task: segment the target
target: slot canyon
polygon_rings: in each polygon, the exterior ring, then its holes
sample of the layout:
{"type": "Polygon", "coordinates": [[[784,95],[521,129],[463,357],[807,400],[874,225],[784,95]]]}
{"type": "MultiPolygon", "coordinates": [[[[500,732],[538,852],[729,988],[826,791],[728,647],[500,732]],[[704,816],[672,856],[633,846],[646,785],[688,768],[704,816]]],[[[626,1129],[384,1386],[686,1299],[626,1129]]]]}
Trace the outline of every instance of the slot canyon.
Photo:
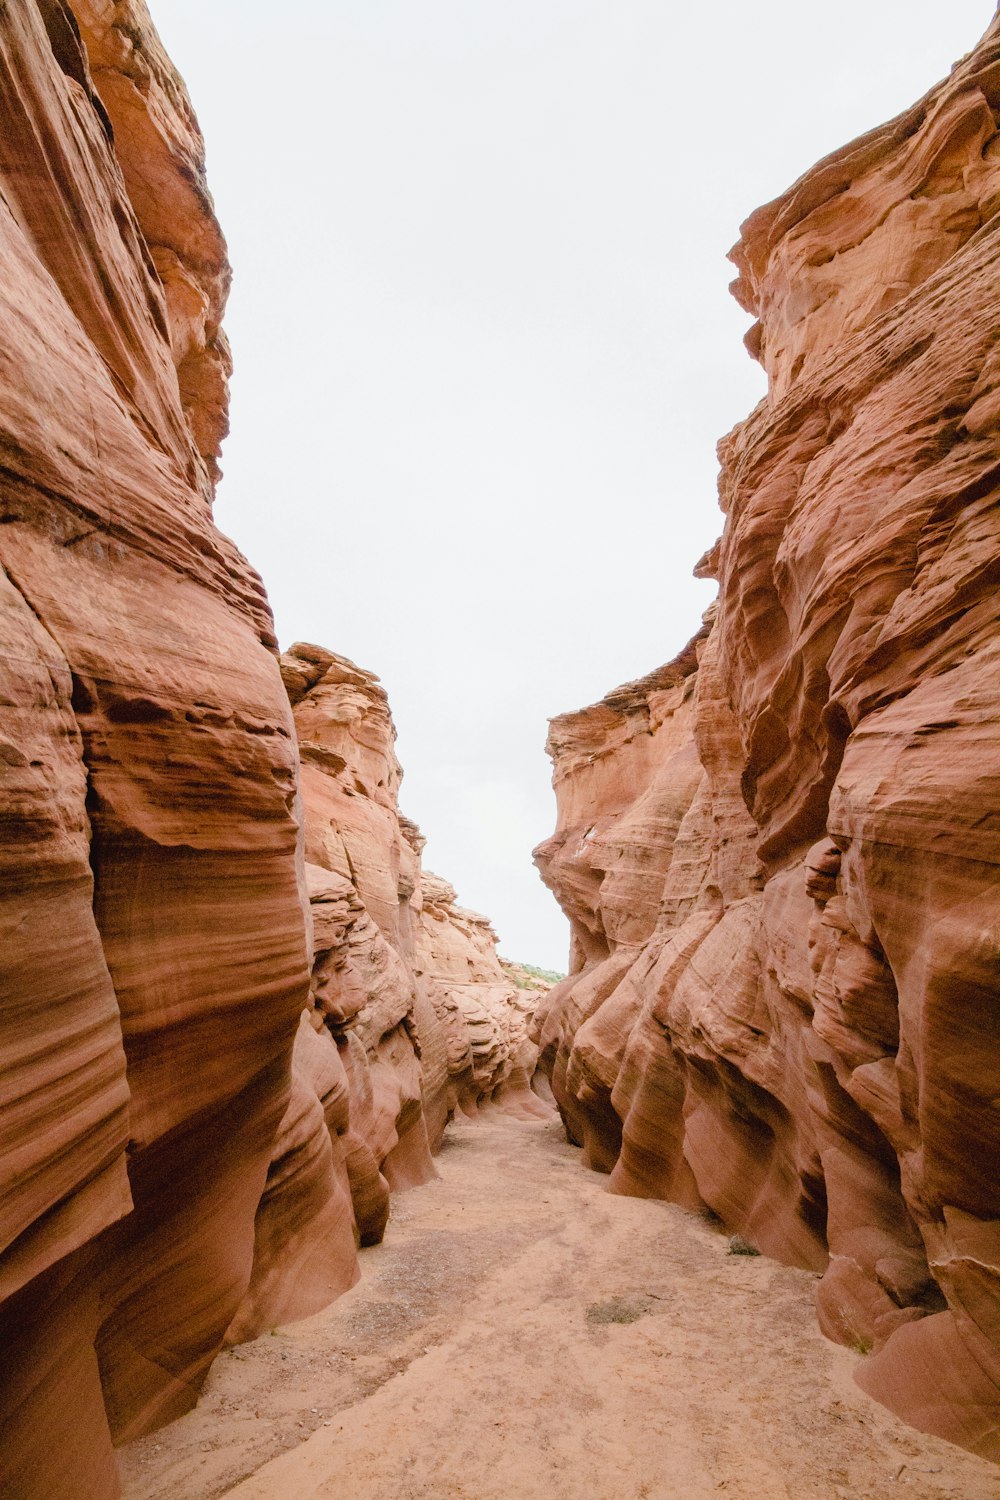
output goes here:
{"type": "Polygon", "coordinates": [[[0,387],[0,809],[0,1066],[0,1495],[5,1500],[167,1500],[537,1496],[552,1500],[887,1500],[987,1500],[1000,1494],[1000,22],[919,103],[826,158],[745,222],[731,257],[768,394],[719,445],[722,536],[695,568],[719,590],[690,643],[668,664],[549,724],[557,825],[533,857],[570,927],[568,976],[501,959],[494,927],[423,863],[424,834],[404,812],[393,713],[378,676],[323,643],[279,647],[264,581],[212,520],[233,364],[222,325],[231,275],[193,107],[142,0],[12,0],[0,6],[0,387]]]}

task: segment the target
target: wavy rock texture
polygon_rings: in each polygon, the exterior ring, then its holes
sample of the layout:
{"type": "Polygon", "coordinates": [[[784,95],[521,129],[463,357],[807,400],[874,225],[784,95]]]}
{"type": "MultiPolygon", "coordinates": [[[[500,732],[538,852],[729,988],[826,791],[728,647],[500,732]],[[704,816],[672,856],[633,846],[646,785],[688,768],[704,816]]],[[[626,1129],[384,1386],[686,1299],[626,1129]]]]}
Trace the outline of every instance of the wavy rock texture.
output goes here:
{"type": "Polygon", "coordinates": [[[385,693],[374,675],[321,647],[299,643],[281,658],[282,674],[293,709],[302,763],[306,875],[312,916],[313,958],[310,1004],[296,1047],[293,1094],[258,1217],[257,1255],[251,1293],[229,1337],[249,1338],[274,1322],[274,1295],[280,1287],[282,1318],[304,1315],[325,1304],[357,1277],[356,1245],[379,1241],[389,1212],[389,1193],[425,1182],[435,1175],[432,1159],[449,1117],[475,1114],[480,1100],[496,1098],[516,1113],[548,1112],[529,1087],[538,1050],[527,1036],[537,990],[519,990],[500,968],[494,932],[485,918],[458,908],[452,887],[421,869],[422,835],[397,807],[402,772],[394,751],[395,731],[385,693]],[[285,1267],[292,1238],[300,1251],[303,1275],[291,1279],[285,1267]]]}
{"type": "Polygon", "coordinates": [[[25,0],[0,10],[0,235],[3,239],[0,568],[3,841],[1,1054],[6,1096],[0,1236],[2,1492],[17,1497],[105,1496],[117,1492],[111,1443],[187,1408],[248,1287],[257,1204],[288,1093],[291,1045],[309,984],[305,924],[296,859],[296,747],[261,582],[210,518],[215,456],[224,426],[226,354],[217,325],[228,277],[224,247],[203,182],[201,140],[183,92],[140,6],[25,0]]]}
{"type": "Polygon", "coordinates": [[[705,630],[671,667],[551,726],[559,829],[537,852],[538,865],[574,924],[573,975],[551,992],[536,1026],[567,1129],[619,1190],[707,1206],[774,1256],[822,1272],[817,1309],[827,1335],[866,1351],[859,1383],[914,1424],[1000,1459],[1000,1031],[997,1024],[1000,596],[1000,316],[995,295],[1000,258],[1000,20],[978,48],[913,110],[827,159],[746,223],[735,253],[738,299],[759,318],[747,341],[769,372],[769,396],[721,446],[724,536],[702,569],[718,574],[720,593],[705,630]]]}
{"type": "Polygon", "coordinates": [[[539,1051],[529,1035],[529,1027],[544,987],[534,983],[518,983],[497,955],[497,937],[487,917],[459,907],[453,887],[438,877],[424,872],[420,883],[421,907],[416,942],[417,974],[431,981],[432,1001],[447,1036],[449,1073],[448,1113],[475,1116],[483,1103],[497,1103],[506,1112],[532,1118],[548,1117],[552,1110],[530,1089],[539,1051]]]}
{"type": "MultiPolygon", "coordinates": [[[[426,1180],[451,1105],[445,995],[415,965],[422,839],[398,812],[393,723],[376,680],[327,653],[305,650],[286,664],[304,766],[261,581],[212,521],[211,504],[226,416],[227,344],[219,326],[230,274],[204,180],[202,140],[188,100],[139,0],[26,0],[0,8],[0,226],[5,272],[0,294],[0,692],[6,710],[0,737],[3,1135],[0,1210],[0,1490],[12,1500],[104,1500],[119,1493],[112,1446],[189,1408],[219,1347],[325,1304],[357,1277],[356,1247],[382,1236],[391,1188],[426,1180]]],[[[523,1003],[502,1017],[488,927],[449,913],[453,958],[466,943],[501,1035],[491,1052],[477,1037],[470,1098],[532,1067],[523,1003]]]]}

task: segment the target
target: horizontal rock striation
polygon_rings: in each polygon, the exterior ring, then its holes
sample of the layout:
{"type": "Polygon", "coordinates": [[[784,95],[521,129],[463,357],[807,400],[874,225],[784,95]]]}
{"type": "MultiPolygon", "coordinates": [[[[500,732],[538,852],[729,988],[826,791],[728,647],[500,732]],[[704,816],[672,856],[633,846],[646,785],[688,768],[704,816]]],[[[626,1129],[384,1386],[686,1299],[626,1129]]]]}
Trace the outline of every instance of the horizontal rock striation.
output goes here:
{"type": "Polygon", "coordinates": [[[520,983],[497,955],[497,937],[487,917],[458,906],[454,888],[438,877],[425,872],[420,884],[421,904],[416,941],[417,974],[430,980],[432,1001],[448,1040],[449,1083],[448,1104],[449,1115],[476,1116],[481,1105],[497,1103],[507,1113],[533,1118],[548,1117],[552,1111],[531,1089],[539,1049],[529,1036],[529,1025],[545,985],[520,983]]]}
{"type": "Polygon", "coordinates": [[[435,1176],[432,1159],[450,1117],[475,1115],[481,1101],[496,1098],[513,1113],[547,1114],[549,1108],[529,1089],[538,1050],[527,1034],[537,992],[521,990],[505,976],[496,953],[496,937],[487,919],[458,908],[453,887],[421,870],[422,835],[397,806],[402,773],[393,748],[396,734],[385,692],[374,675],[318,645],[297,644],[281,658],[281,671],[292,707],[302,767],[305,874],[312,926],[312,980],[293,1059],[293,1089],[257,1218],[256,1252],[250,1294],[228,1334],[231,1339],[251,1338],[279,1320],[306,1316],[352,1284],[358,1273],[356,1246],[380,1241],[388,1218],[390,1192],[418,1185],[435,1176]]]}
{"type": "MultiPolygon", "coordinates": [[[[230,358],[220,325],[230,271],[204,180],[202,140],[186,94],[138,0],[20,0],[0,9],[0,627],[0,1065],[5,1083],[0,1168],[0,1492],[11,1500],[110,1500],[119,1493],[113,1446],[190,1408],[220,1347],[327,1302],[357,1276],[356,1244],[377,1241],[385,1227],[389,1189],[425,1180],[451,1104],[447,1005],[414,960],[420,916],[420,835],[397,813],[392,721],[376,680],[327,653],[299,654],[282,675],[264,585],[211,518],[230,358]]],[[[467,941],[502,1035],[463,1096],[475,1099],[533,1061],[522,1012],[501,1021],[485,930],[454,918],[456,950],[467,941]]]]}
{"type": "Polygon", "coordinates": [[[972,54],[912,110],[825,160],[743,226],[735,294],[757,320],[747,342],[770,376],[768,397],[720,446],[724,536],[700,567],[719,578],[719,598],[695,642],[669,667],[551,725],[559,826],[535,857],[573,925],[573,974],[550,993],[535,1025],[567,1129],[618,1190],[708,1207],[774,1257],[819,1271],[818,1312],[825,1333],[864,1352],[859,1383],[912,1423],[1000,1459],[1000,1068],[996,957],[1000,943],[1000,676],[1000,318],[995,295],[1000,256],[1000,19],[972,54]]]}
{"type": "Polygon", "coordinates": [[[203,179],[201,139],[182,88],[163,56],[142,6],[24,1],[0,11],[0,224],[5,272],[0,293],[0,524],[0,687],[6,707],[0,751],[4,879],[0,902],[5,1108],[0,1160],[0,1337],[5,1351],[0,1406],[1,1490],[12,1497],[100,1497],[116,1493],[112,1443],[186,1409],[248,1288],[257,1205],[289,1091],[291,1041],[309,988],[305,920],[296,863],[297,750],[261,581],[211,520],[213,467],[224,422],[226,355],[217,327],[229,271],[203,179]],[[180,284],[197,289],[201,312],[185,321],[177,309],[180,284]]]}

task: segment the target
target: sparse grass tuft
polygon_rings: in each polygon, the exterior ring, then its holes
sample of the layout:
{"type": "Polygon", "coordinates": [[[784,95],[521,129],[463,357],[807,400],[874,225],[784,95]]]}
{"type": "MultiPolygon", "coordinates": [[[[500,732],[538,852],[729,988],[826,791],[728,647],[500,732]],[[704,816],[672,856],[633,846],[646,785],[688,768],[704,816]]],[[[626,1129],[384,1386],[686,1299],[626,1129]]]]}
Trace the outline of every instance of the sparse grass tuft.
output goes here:
{"type": "Polygon", "coordinates": [[[653,1311],[655,1302],[661,1299],[654,1295],[636,1295],[615,1297],[603,1302],[590,1304],[586,1310],[586,1323],[592,1327],[610,1324],[632,1324],[653,1311]]]}
{"type": "Polygon", "coordinates": [[[761,1254],[759,1248],[740,1234],[734,1234],[729,1238],[728,1254],[736,1256],[757,1257],[761,1254]]]}
{"type": "Polygon", "coordinates": [[[871,1337],[859,1331],[854,1322],[852,1314],[849,1308],[841,1305],[839,1313],[844,1345],[855,1353],[862,1357],[871,1353],[874,1346],[871,1337]]]}
{"type": "Polygon", "coordinates": [[[523,971],[519,973],[514,973],[510,976],[515,986],[520,989],[527,989],[538,988],[540,985],[532,984],[532,980],[540,981],[542,986],[552,986],[564,979],[566,975],[530,964],[513,960],[501,959],[502,964],[510,965],[515,971],[523,971]]]}

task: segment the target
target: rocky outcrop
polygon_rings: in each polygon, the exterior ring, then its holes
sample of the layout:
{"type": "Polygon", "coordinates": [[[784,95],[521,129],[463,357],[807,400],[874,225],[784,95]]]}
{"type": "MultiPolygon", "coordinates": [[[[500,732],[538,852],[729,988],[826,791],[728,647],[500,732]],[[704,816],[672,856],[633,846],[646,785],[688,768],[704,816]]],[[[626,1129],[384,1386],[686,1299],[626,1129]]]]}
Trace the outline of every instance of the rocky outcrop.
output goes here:
{"type": "Polygon", "coordinates": [[[367,1079],[368,1138],[390,1187],[415,1185],[433,1176],[431,1153],[439,1143],[447,1117],[445,1045],[430,1000],[414,981],[415,907],[419,905],[421,836],[399,812],[398,794],[402,773],[394,752],[395,730],[384,690],[372,674],[322,648],[298,644],[283,659],[283,672],[293,705],[301,755],[306,860],[314,909],[320,912],[314,940],[313,1000],[333,1034],[351,1042],[357,1067],[367,1079]]]}
{"type": "Polygon", "coordinates": [[[0,235],[3,239],[0,542],[4,719],[0,765],[4,1021],[0,1049],[5,1091],[0,1228],[2,1491],[13,1496],[104,1496],[116,1492],[111,1444],[189,1406],[248,1287],[257,1207],[288,1092],[291,1045],[308,988],[305,920],[295,856],[297,759],[292,721],[277,665],[271,622],[260,580],[211,520],[213,463],[224,421],[225,350],[216,329],[227,277],[223,245],[203,183],[201,141],[182,88],[163,57],[142,7],[25,0],[0,12],[0,235]],[[179,314],[180,284],[198,289],[200,314],[179,314]]]}
{"type": "Polygon", "coordinates": [[[769,396],[721,446],[724,536],[701,568],[719,577],[719,599],[698,638],[671,666],[551,725],[559,828],[537,852],[539,867],[573,922],[573,975],[549,994],[537,1031],[568,1130],[618,1190],[707,1206],[773,1256],[820,1271],[817,1309],[825,1333],[864,1352],[858,1381],[914,1424],[1000,1459],[1000,1041],[996,1030],[1000,731],[997,694],[1000,431],[1000,327],[994,295],[1000,257],[1000,21],[978,48],[914,109],[829,158],[747,222],[736,250],[736,296],[759,319],[747,341],[769,373],[769,396]]]}
{"type": "Polygon", "coordinates": [[[539,1049],[529,1036],[529,1025],[544,987],[518,983],[497,955],[497,938],[488,918],[458,906],[454,888],[438,877],[424,872],[420,884],[421,902],[416,944],[417,973],[431,982],[432,1001],[448,1041],[449,1086],[448,1103],[449,1115],[475,1116],[483,1103],[496,1103],[506,1112],[532,1118],[546,1117],[551,1111],[531,1089],[539,1049]]]}
{"type": "Polygon", "coordinates": [[[483,1100],[496,1099],[511,1108],[533,1107],[526,1096],[538,1052],[526,1033],[542,985],[520,986],[505,973],[496,951],[497,937],[487,918],[459,907],[453,887],[422,868],[423,835],[397,806],[402,772],[394,752],[395,730],[386,696],[376,676],[323,648],[299,643],[282,658],[282,672],[293,708],[302,760],[306,865],[314,918],[313,1006],[335,1037],[363,1050],[380,1083],[371,1091],[380,1103],[364,1132],[391,1185],[406,1186],[426,1179],[433,1171],[430,1161],[448,1119],[458,1112],[472,1115],[483,1100]]]}
{"type": "Polygon", "coordinates": [[[74,0],[72,11],[85,43],[93,84],[114,131],[115,153],[134,214],[163,291],[172,361],[177,373],[178,392],[190,435],[213,481],[219,477],[217,464],[221,442],[228,430],[228,377],[232,369],[229,348],[221,323],[231,279],[225,244],[211,205],[205,179],[203,142],[188,95],[158,37],[141,0],[74,0]]]}

